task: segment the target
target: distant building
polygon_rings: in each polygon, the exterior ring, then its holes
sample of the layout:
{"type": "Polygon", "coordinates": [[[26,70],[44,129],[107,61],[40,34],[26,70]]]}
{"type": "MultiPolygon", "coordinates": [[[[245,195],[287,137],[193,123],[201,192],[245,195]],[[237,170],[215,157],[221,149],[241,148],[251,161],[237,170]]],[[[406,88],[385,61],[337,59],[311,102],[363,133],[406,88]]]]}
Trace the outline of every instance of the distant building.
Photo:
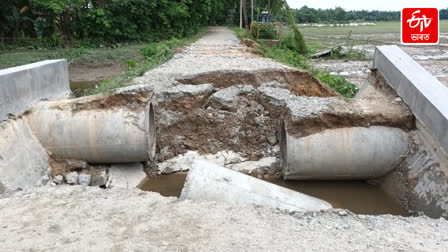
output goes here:
{"type": "Polygon", "coordinates": [[[260,22],[263,23],[272,23],[272,17],[268,11],[262,11],[260,15],[260,22]]]}

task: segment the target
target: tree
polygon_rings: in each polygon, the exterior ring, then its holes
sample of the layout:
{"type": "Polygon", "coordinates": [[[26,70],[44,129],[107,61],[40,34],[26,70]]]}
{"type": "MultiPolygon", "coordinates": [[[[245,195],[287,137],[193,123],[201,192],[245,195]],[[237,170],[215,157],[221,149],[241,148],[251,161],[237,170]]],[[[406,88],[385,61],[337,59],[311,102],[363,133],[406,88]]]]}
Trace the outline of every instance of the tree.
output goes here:
{"type": "Polygon", "coordinates": [[[346,21],[346,14],[345,10],[340,7],[337,7],[334,11],[335,13],[335,17],[336,21],[346,21]]]}

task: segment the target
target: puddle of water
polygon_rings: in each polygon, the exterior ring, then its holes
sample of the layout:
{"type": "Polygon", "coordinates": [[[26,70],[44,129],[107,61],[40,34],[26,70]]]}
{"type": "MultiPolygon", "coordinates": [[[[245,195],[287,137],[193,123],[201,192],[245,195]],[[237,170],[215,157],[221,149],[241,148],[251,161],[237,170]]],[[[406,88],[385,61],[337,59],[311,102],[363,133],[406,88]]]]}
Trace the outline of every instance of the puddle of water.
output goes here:
{"type": "Polygon", "coordinates": [[[70,81],[70,87],[72,91],[79,89],[84,89],[91,88],[100,83],[100,81],[82,81],[80,82],[70,81]]]}
{"type": "Polygon", "coordinates": [[[101,81],[82,81],[80,82],[70,81],[70,88],[75,95],[77,97],[83,94],[83,90],[95,87],[95,85],[97,85],[101,83],[101,81]]]}
{"type": "MultiPolygon", "coordinates": [[[[271,179],[266,181],[312,196],[322,199],[331,203],[334,208],[340,208],[347,209],[357,214],[377,215],[386,214],[409,216],[408,212],[403,209],[391,198],[383,191],[379,188],[362,181],[285,181],[282,179],[271,179]]],[[[187,173],[177,173],[174,174],[148,178],[140,184],[139,188],[143,190],[157,192],[164,196],[170,196],[179,197],[185,181],[187,173]]]]}
{"type": "Polygon", "coordinates": [[[146,178],[142,181],[138,187],[142,190],[147,191],[157,192],[166,197],[179,197],[181,193],[184,183],[186,179],[187,173],[173,173],[175,174],[146,178]]]}
{"type": "Polygon", "coordinates": [[[284,181],[282,178],[277,180],[270,180],[269,182],[312,196],[322,199],[330,203],[335,208],[340,208],[347,209],[357,214],[379,215],[384,214],[388,214],[405,216],[409,216],[409,213],[400,207],[398,203],[396,202],[378,187],[362,181],[284,181]]]}

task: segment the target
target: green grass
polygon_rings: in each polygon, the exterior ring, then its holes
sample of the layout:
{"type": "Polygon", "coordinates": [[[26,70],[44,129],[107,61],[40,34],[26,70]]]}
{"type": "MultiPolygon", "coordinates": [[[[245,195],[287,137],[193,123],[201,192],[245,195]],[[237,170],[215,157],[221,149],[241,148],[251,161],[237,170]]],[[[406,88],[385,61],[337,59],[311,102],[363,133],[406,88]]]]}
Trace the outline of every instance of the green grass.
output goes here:
{"type": "Polygon", "coordinates": [[[264,57],[271,58],[286,65],[293,67],[310,71],[312,75],[319,79],[323,82],[330,86],[331,88],[339,93],[344,97],[349,98],[353,98],[356,94],[358,92],[358,88],[354,84],[350,82],[343,76],[331,75],[327,72],[321,72],[313,68],[310,64],[309,59],[307,55],[302,55],[297,52],[286,47],[280,43],[273,47],[270,47],[259,41],[259,43],[261,50],[260,52],[264,57]]]}
{"type": "MultiPolygon", "coordinates": [[[[322,27],[318,27],[300,26],[299,29],[303,33],[306,40],[310,46],[313,53],[337,45],[346,45],[349,36],[351,45],[356,45],[371,44],[376,45],[400,43],[400,22],[377,22],[375,26],[356,26],[332,27],[328,26],[322,27]],[[314,44],[318,47],[313,50],[313,44],[314,44]]],[[[448,33],[448,20],[440,20],[440,33],[448,33]]],[[[440,43],[446,43],[447,39],[442,39],[440,43]]]]}
{"type": "MultiPolygon", "coordinates": [[[[301,32],[305,35],[345,35],[352,31],[352,34],[373,34],[396,33],[401,33],[400,26],[400,22],[376,22],[376,26],[352,26],[332,27],[328,26],[320,27],[300,26],[299,28],[301,32]]],[[[448,20],[440,20],[440,33],[448,33],[448,20]]]]}
{"type": "Polygon", "coordinates": [[[232,26],[228,28],[230,29],[235,32],[235,33],[238,38],[238,39],[242,40],[248,37],[247,30],[239,28],[240,27],[235,26],[232,26]]]}
{"type": "Polygon", "coordinates": [[[83,95],[89,95],[107,92],[111,92],[121,87],[129,85],[134,78],[141,76],[147,71],[156,67],[166,62],[175,54],[174,49],[185,46],[194,42],[205,34],[206,29],[203,29],[195,35],[182,39],[173,39],[156,43],[150,43],[141,49],[141,55],[144,55],[143,60],[139,61],[129,61],[127,62],[130,67],[129,70],[125,71],[119,76],[115,78],[107,80],[103,80],[98,87],[84,90],[83,95]]]}
{"type": "Polygon", "coordinates": [[[314,76],[320,79],[320,80],[328,85],[334,90],[342,95],[347,98],[354,98],[358,91],[358,88],[352,83],[346,80],[345,77],[336,75],[332,75],[328,73],[324,72],[325,73],[319,73],[314,76]]]}
{"type": "Polygon", "coordinates": [[[377,22],[375,26],[351,26],[333,27],[327,26],[321,27],[317,27],[303,26],[299,27],[300,31],[305,35],[347,35],[351,30],[353,34],[368,34],[391,33],[400,33],[400,22],[377,22]]]}
{"type": "Polygon", "coordinates": [[[67,48],[45,49],[18,49],[8,52],[0,52],[0,69],[26,64],[49,59],[59,59],[63,58],[67,59],[69,63],[91,63],[114,62],[118,61],[121,62],[128,60],[138,61],[144,59],[141,51],[147,44],[134,44],[132,45],[127,45],[115,48],[67,48]]]}

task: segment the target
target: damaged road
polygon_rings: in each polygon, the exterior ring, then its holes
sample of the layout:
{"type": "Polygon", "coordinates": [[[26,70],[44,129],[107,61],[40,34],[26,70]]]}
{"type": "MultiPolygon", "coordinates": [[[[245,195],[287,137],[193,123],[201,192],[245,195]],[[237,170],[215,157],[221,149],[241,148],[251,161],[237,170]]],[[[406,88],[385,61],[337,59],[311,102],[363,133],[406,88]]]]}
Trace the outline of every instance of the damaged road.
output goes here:
{"type": "MultiPolygon", "coordinates": [[[[132,94],[147,93],[154,108],[157,136],[156,166],[149,167],[151,174],[170,173],[189,170],[194,160],[201,159],[259,177],[269,178],[281,176],[279,134],[281,125],[291,136],[300,137],[312,135],[330,129],[377,126],[393,127],[408,132],[415,128],[414,117],[400,99],[377,79],[372,82],[373,90],[364,90],[356,100],[344,100],[327,86],[306,72],[293,69],[268,59],[249,53],[228,28],[210,28],[207,35],[175,56],[172,60],[136,79],[134,85],[118,90],[113,98],[132,94]]],[[[56,187],[46,186],[19,191],[0,199],[0,247],[7,251],[36,250],[154,250],[188,251],[207,250],[220,251],[239,250],[254,251],[267,250],[288,251],[293,250],[318,251],[442,251],[448,246],[448,222],[444,219],[431,219],[427,217],[370,216],[356,215],[341,209],[304,213],[282,211],[255,205],[238,206],[214,202],[181,200],[131,188],[134,184],[124,181],[124,189],[113,187],[107,190],[91,187],[61,185],[56,187]]],[[[98,106],[108,106],[104,102],[98,106]]]]}
{"type": "MultiPolygon", "coordinates": [[[[182,160],[182,156],[189,155],[193,152],[212,162],[210,156],[222,152],[229,152],[240,158],[225,167],[233,166],[239,162],[245,165],[244,172],[269,177],[280,176],[278,162],[279,153],[278,134],[281,120],[286,120],[288,133],[300,137],[317,133],[326,129],[359,126],[367,127],[375,125],[393,127],[409,130],[413,128],[413,116],[406,107],[394,102],[397,97],[394,93],[377,92],[355,100],[347,100],[340,98],[338,94],[306,71],[294,69],[257,55],[248,53],[245,45],[238,40],[230,30],[223,28],[211,28],[208,34],[163,65],[136,79],[134,85],[119,90],[120,93],[145,91],[152,93],[152,101],[155,105],[155,110],[158,134],[157,153],[158,168],[157,173],[169,173],[182,170],[188,170],[188,164],[183,163],[183,168],[176,164],[177,160],[182,160]],[[276,161],[262,168],[257,161],[267,159],[276,161]]],[[[217,165],[225,165],[217,159],[217,165]]]]}

